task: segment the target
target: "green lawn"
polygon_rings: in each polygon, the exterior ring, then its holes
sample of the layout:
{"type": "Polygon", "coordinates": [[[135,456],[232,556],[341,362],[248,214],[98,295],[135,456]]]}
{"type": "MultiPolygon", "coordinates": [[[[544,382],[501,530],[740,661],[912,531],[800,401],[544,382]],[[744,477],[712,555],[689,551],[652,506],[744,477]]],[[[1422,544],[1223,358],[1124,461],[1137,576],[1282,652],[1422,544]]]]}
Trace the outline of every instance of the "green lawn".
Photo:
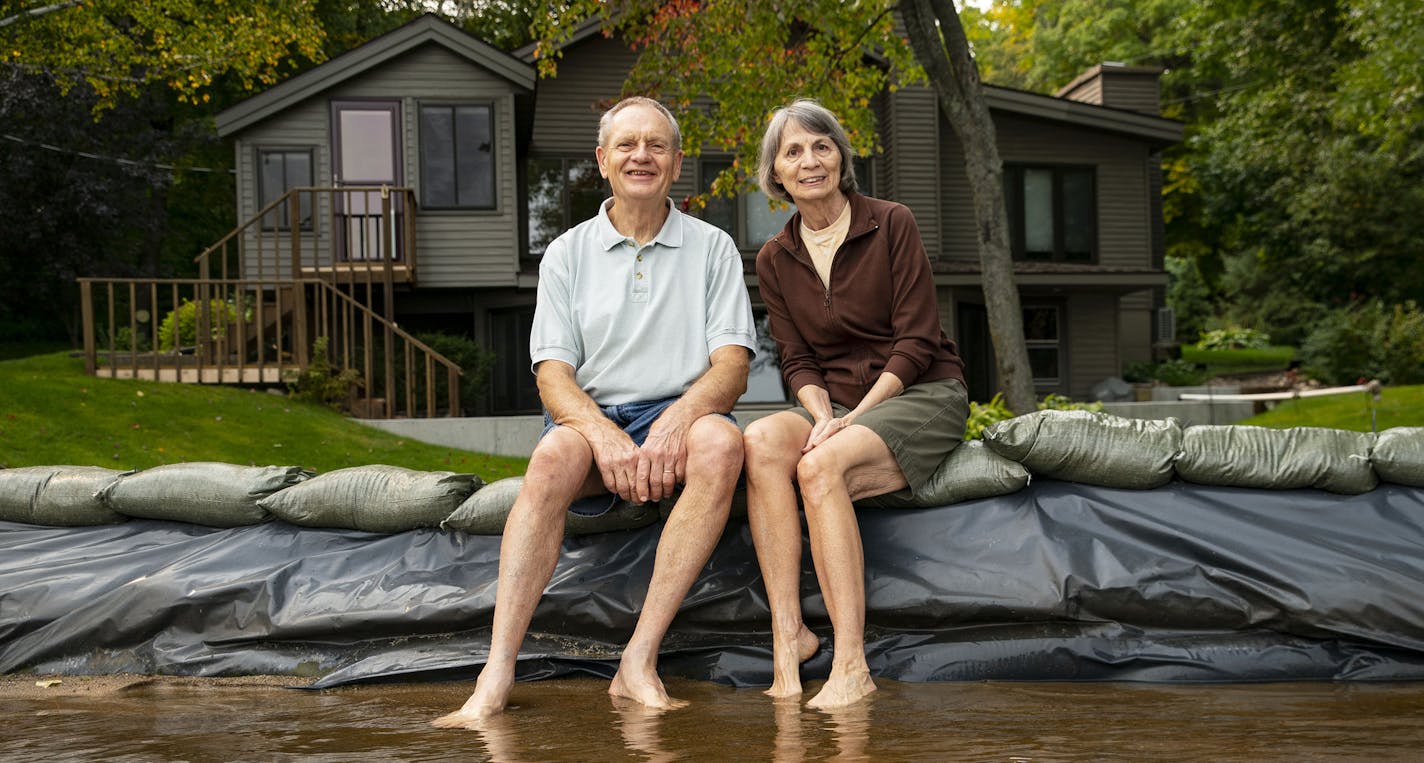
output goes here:
{"type": "Polygon", "coordinates": [[[1326,427],[1359,431],[1371,431],[1373,420],[1378,430],[1403,426],[1424,427],[1424,386],[1385,387],[1378,402],[1365,392],[1281,401],[1276,403],[1273,409],[1236,423],[1277,428],[1288,428],[1296,426],[1326,427]]]}
{"type": "Polygon", "coordinates": [[[142,469],[167,463],[209,461],[249,465],[295,465],[322,472],[355,465],[390,464],[425,471],[451,471],[476,474],[487,481],[524,473],[528,459],[493,456],[412,441],[356,423],[335,412],[268,393],[230,387],[100,379],[84,375],[82,360],[61,352],[0,361],[0,467],[43,465],[95,465],[121,469],[142,469]]]}

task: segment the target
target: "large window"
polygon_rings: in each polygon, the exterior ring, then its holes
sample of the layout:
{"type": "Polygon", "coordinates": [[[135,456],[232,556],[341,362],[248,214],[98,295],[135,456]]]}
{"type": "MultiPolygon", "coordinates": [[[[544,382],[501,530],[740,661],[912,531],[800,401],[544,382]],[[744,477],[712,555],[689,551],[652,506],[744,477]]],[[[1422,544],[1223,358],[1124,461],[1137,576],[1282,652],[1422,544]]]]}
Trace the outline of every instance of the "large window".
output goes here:
{"type": "Polygon", "coordinates": [[[1006,165],[1004,169],[1005,197],[1014,256],[1019,259],[1087,263],[1096,260],[1097,226],[1095,172],[1092,168],[1059,166],[1022,166],[1006,165]]]}
{"type": "Polygon", "coordinates": [[[1030,305],[1023,308],[1024,331],[1033,382],[1036,388],[1060,388],[1062,377],[1062,360],[1061,323],[1058,307],[1050,305],[1030,305]]]}
{"type": "Polygon", "coordinates": [[[770,333],[768,317],[764,309],[756,309],[755,313],[758,344],[757,354],[750,364],[747,390],[738,400],[738,404],[755,403],[777,403],[786,402],[789,397],[784,385],[780,369],[778,348],[770,333]]]}
{"type": "MultiPolygon", "coordinates": [[[[291,188],[313,186],[313,170],[312,151],[308,149],[258,149],[259,209],[279,199],[291,188]]],[[[290,205],[285,203],[263,217],[262,224],[264,229],[291,230],[290,205]]],[[[298,228],[310,231],[312,223],[311,209],[312,205],[311,193],[299,194],[298,228]]]]}
{"type": "Polygon", "coordinates": [[[422,105],[420,109],[420,136],[421,204],[425,209],[492,209],[495,205],[493,111],[489,104],[473,105],[422,105]]]}
{"type": "Polygon", "coordinates": [[[530,255],[541,255],[551,241],[570,227],[596,215],[600,203],[611,195],[608,185],[601,176],[595,159],[542,158],[536,157],[529,160],[527,167],[528,191],[528,242],[530,255]]]}

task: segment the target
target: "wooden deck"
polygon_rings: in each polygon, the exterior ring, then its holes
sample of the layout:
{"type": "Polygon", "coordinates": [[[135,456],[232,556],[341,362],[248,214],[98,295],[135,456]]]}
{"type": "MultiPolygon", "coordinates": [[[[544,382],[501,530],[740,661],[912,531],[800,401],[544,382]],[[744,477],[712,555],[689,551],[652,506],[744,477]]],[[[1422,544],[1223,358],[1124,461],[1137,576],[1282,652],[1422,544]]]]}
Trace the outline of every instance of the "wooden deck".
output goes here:
{"type": "Polygon", "coordinates": [[[151,381],[189,383],[257,385],[270,384],[281,384],[283,371],[297,371],[297,366],[276,367],[272,366],[262,367],[253,366],[241,367],[221,366],[171,368],[135,367],[115,367],[101,366],[96,369],[94,375],[101,378],[146,380],[151,381]]]}

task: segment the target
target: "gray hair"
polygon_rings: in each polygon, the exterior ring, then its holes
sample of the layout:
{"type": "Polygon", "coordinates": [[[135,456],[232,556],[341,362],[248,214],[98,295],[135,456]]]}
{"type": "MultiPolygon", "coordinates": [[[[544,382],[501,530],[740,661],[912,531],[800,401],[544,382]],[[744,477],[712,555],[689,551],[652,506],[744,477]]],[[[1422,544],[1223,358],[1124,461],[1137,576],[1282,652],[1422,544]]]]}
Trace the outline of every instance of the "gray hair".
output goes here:
{"type": "Polygon", "coordinates": [[[844,193],[856,191],[858,187],[854,166],[854,152],[847,133],[834,114],[812,99],[799,99],[773,112],[761,143],[757,172],[760,188],[768,197],[786,201],[792,200],[785,187],[774,178],[775,160],[780,151],[784,129],[792,119],[809,132],[830,138],[841,154],[839,190],[844,193]]]}
{"type": "Polygon", "coordinates": [[[598,145],[606,147],[613,120],[616,114],[629,107],[636,106],[645,106],[656,110],[669,122],[673,135],[673,148],[676,152],[681,150],[681,133],[676,119],[668,109],[656,100],[642,96],[631,96],[621,100],[605,112],[599,120],[598,145]]]}

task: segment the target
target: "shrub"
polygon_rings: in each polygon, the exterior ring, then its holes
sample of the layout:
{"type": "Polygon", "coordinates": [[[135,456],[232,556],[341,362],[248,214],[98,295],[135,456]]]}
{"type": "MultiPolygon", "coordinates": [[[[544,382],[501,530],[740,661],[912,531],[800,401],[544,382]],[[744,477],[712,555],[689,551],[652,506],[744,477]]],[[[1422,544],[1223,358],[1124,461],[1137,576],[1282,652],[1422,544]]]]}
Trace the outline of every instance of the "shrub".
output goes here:
{"type": "MultiPolygon", "coordinates": [[[[197,316],[199,304],[185,298],[180,306],[166,315],[160,324],[158,330],[158,344],[160,351],[171,351],[176,348],[195,345],[197,340],[197,316]]],[[[237,320],[237,311],[233,305],[222,300],[212,299],[209,303],[206,319],[210,324],[211,339],[217,339],[224,335],[228,323],[237,320]]]]}
{"type": "Polygon", "coordinates": [[[1424,382],[1424,313],[1412,300],[1389,308],[1377,300],[1329,312],[1307,338],[1301,349],[1304,370],[1307,374],[1328,384],[1343,385],[1355,383],[1363,379],[1377,379],[1394,385],[1424,382]]]}
{"type": "Polygon", "coordinates": [[[1124,369],[1122,376],[1123,380],[1130,383],[1145,383],[1155,380],[1155,372],[1157,364],[1150,361],[1137,361],[1127,365],[1124,369]]]}
{"type": "Polygon", "coordinates": [[[1269,335],[1253,329],[1234,326],[1228,327],[1202,332],[1196,346],[1200,350],[1249,349],[1263,349],[1269,345],[1269,335]]]}
{"type": "MultiPolygon", "coordinates": [[[[987,403],[970,402],[970,411],[966,424],[965,441],[981,439],[983,430],[997,422],[1013,418],[1014,414],[1003,401],[1001,392],[997,394],[987,403]]],[[[1076,402],[1065,396],[1054,394],[1050,394],[1037,404],[1037,409],[1076,410],[1103,411],[1102,402],[1076,402]]]]}
{"type": "Polygon", "coordinates": [[[319,337],[313,342],[311,362],[306,369],[290,375],[286,382],[291,397],[296,400],[318,404],[337,411],[343,410],[352,387],[360,377],[359,371],[349,368],[337,372],[329,360],[328,337],[319,337]]]}
{"type": "MultiPolygon", "coordinates": [[[[494,353],[486,349],[468,337],[436,332],[418,334],[416,338],[438,353],[460,366],[462,373],[459,384],[461,406],[464,410],[472,408],[474,402],[484,396],[487,391],[491,371],[496,357],[494,353]]],[[[442,369],[437,369],[436,388],[437,399],[444,400],[447,386],[447,378],[442,369]]],[[[416,369],[416,376],[423,380],[424,370],[423,365],[416,369]]]]}
{"type": "Polygon", "coordinates": [[[1154,370],[1154,378],[1167,386],[1194,386],[1202,384],[1208,377],[1207,372],[1193,363],[1179,359],[1159,363],[1154,370]]]}

